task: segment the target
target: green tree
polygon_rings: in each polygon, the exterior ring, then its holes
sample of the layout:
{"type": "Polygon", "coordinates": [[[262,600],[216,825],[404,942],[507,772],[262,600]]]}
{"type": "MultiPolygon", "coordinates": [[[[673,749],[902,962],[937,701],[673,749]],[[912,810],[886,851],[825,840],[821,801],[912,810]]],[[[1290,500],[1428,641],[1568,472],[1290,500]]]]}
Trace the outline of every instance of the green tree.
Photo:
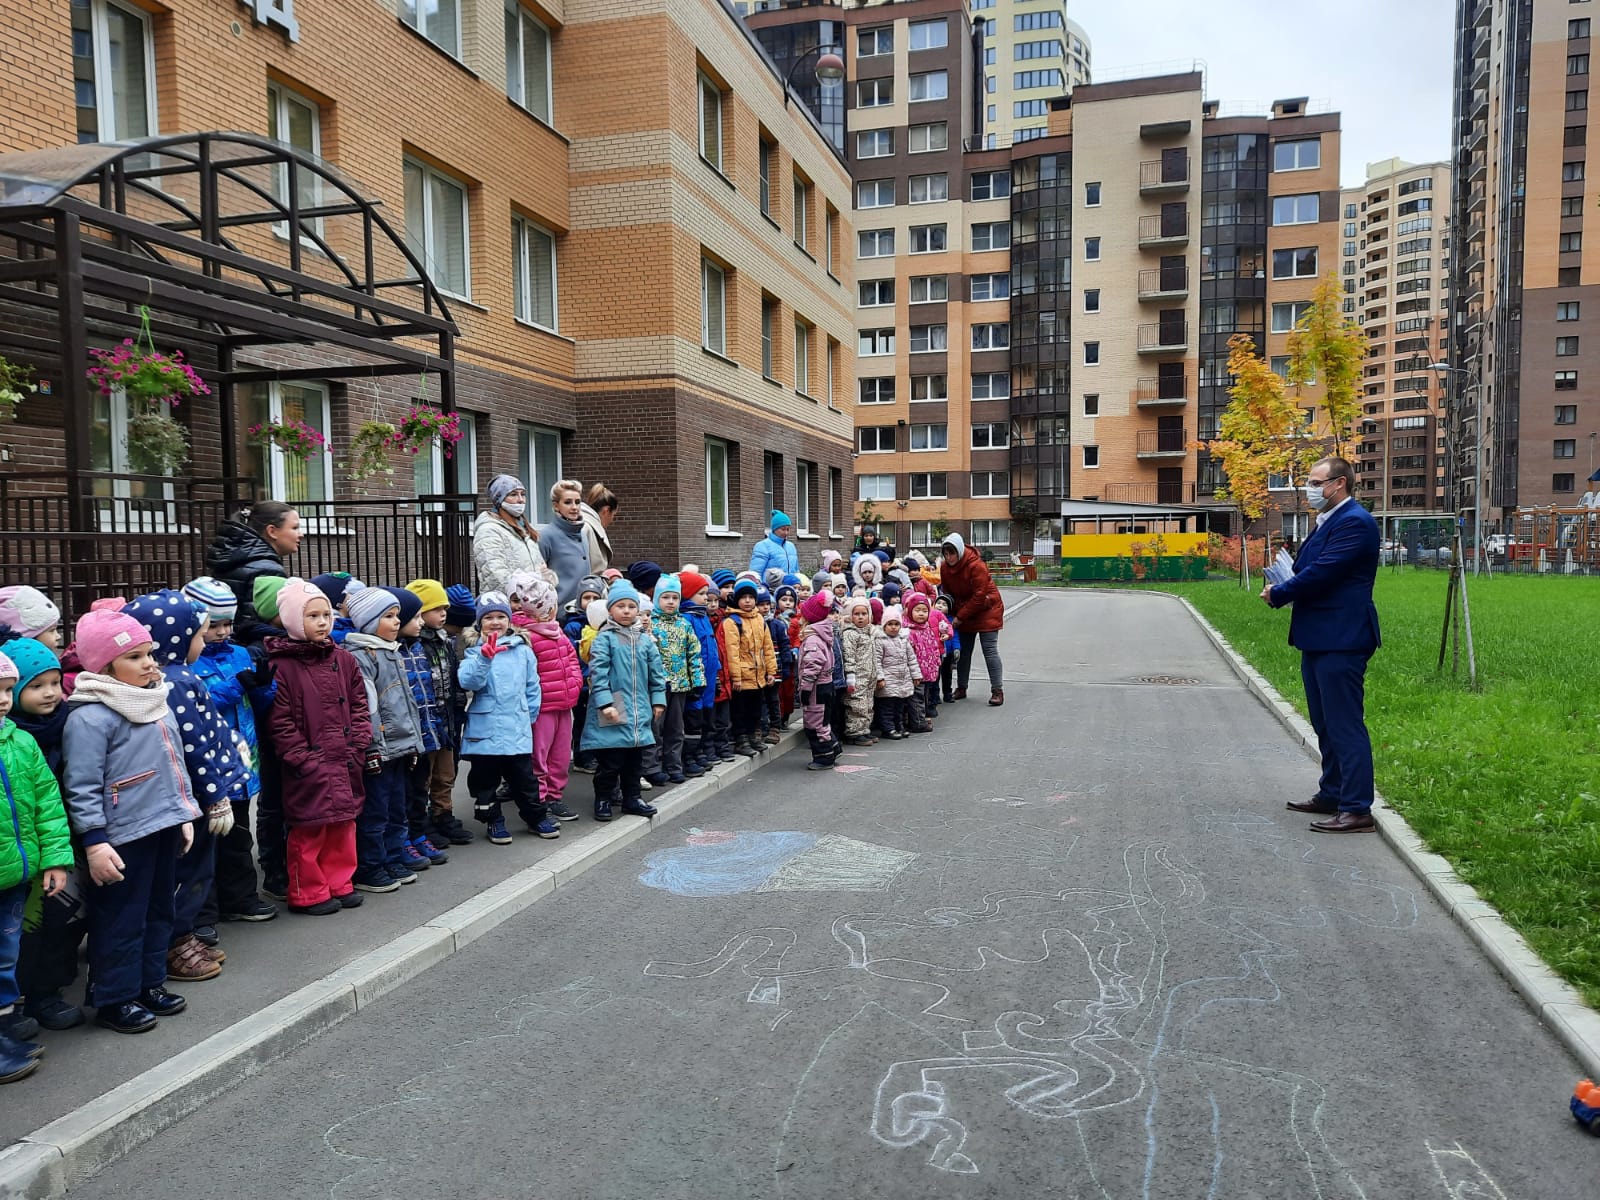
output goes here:
{"type": "Polygon", "coordinates": [[[1337,275],[1330,273],[1317,287],[1309,310],[1303,315],[1288,343],[1290,354],[1288,381],[1295,389],[1298,397],[1307,385],[1321,385],[1321,404],[1327,420],[1326,435],[1332,438],[1333,452],[1348,459],[1354,455],[1356,423],[1361,414],[1359,391],[1362,367],[1369,349],[1366,334],[1343,313],[1343,297],[1337,275]]]}

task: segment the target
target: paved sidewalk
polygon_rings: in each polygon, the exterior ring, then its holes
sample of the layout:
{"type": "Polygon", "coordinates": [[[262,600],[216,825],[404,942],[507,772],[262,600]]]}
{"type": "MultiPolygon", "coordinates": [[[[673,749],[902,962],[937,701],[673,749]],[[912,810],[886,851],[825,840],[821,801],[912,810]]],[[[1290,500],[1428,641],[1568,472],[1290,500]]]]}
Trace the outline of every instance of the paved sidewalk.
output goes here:
{"type": "Polygon", "coordinates": [[[1282,802],[1314,787],[1316,767],[1244,687],[1177,601],[1146,595],[1043,593],[1003,634],[1008,704],[997,712],[974,700],[944,708],[935,734],[850,755],[845,773],[807,774],[791,754],[605,862],[140,1147],[72,1195],[88,1199],[163,1194],[203,1163],[208,1185],[235,1200],[554,1195],[602,1198],[889,1197],[1279,1197],[1542,1200],[1594,1194],[1594,1143],[1564,1111],[1578,1067],[1381,837],[1312,836],[1282,802]]]}

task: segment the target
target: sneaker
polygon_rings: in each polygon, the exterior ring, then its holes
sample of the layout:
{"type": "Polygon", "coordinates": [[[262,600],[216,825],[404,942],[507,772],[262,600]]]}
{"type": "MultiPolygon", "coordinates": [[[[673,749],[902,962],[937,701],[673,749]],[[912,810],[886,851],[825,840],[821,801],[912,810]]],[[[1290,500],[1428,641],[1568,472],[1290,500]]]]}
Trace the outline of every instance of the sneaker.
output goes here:
{"type": "Polygon", "coordinates": [[[212,960],[205,952],[206,948],[191,934],[169,949],[167,957],[167,978],[187,982],[197,982],[213,979],[222,973],[222,965],[212,960]]]}
{"type": "Polygon", "coordinates": [[[654,785],[652,784],[648,778],[641,778],[640,785],[642,791],[652,790],[654,785]]]}
{"type": "Polygon", "coordinates": [[[647,784],[652,788],[664,788],[670,785],[671,780],[668,774],[662,771],[657,771],[643,777],[642,785],[647,784]]]}
{"type": "Polygon", "coordinates": [[[595,762],[586,760],[573,761],[571,769],[578,772],[588,774],[595,774],[597,770],[597,765],[595,762]]]}
{"type": "Polygon", "coordinates": [[[823,771],[831,769],[833,764],[831,762],[815,758],[804,768],[808,771],[823,771]]]}
{"type": "Polygon", "coordinates": [[[645,802],[640,798],[635,797],[624,800],[620,806],[620,811],[625,814],[651,818],[658,814],[655,807],[645,802]]]}
{"type": "MultiPolygon", "coordinates": [[[[20,1081],[33,1073],[39,1068],[39,1059],[0,1051],[0,1085],[20,1081]]],[[[152,1018],[151,1024],[155,1025],[152,1018]]]]}
{"type": "Polygon", "coordinates": [[[216,947],[221,940],[214,925],[203,924],[196,927],[193,931],[194,937],[204,945],[208,947],[216,947]]]}
{"type": "Polygon", "coordinates": [[[0,1053],[12,1055],[20,1055],[32,1058],[38,1058],[43,1056],[45,1049],[43,1045],[36,1042],[18,1040],[7,1037],[0,1036],[0,1053]]]}
{"type": "Polygon", "coordinates": [[[427,859],[429,863],[436,866],[448,863],[449,859],[448,853],[434,845],[430,838],[425,835],[412,840],[411,845],[427,859]]]}
{"type": "Polygon", "coordinates": [[[726,763],[738,762],[739,755],[734,752],[734,747],[730,744],[726,744],[719,747],[717,753],[718,761],[726,763]]]}
{"type": "Polygon", "coordinates": [[[343,895],[333,897],[343,909],[351,909],[360,907],[364,902],[364,897],[359,891],[353,890],[343,895]]]}
{"type": "Polygon", "coordinates": [[[537,824],[529,826],[529,831],[542,839],[553,840],[560,838],[560,826],[553,817],[547,816],[540,820],[537,824]]]}
{"type": "Polygon", "coordinates": [[[685,783],[687,780],[687,776],[686,772],[675,772],[669,774],[667,777],[669,785],[676,785],[685,783]]]}
{"type": "Polygon", "coordinates": [[[155,1028],[157,1024],[155,1016],[138,1001],[127,1001],[117,1005],[98,1008],[95,1022],[102,1027],[124,1034],[137,1034],[147,1032],[155,1028]]]}
{"type": "Polygon", "coordinates": [[[220,919],[225,922],[261,922],[270,921],[278,915],[278,907],[256,896],[252,896],[236,910],[220,912],[220,919]]]}
{"type": "Polygon", "coordinates": [[[597,799],[594,806],[594,821],[601,823],[611,822],[615,817],[612,806],[609,800],[597,799]]]}
{"type": "Polygon", "coordinates": [[[547,806],[548,814],[559,821],[573,821],[579,819],[580,814],[560,800],[550,802],[547,806]]]}
{"type": "Polygon", "coordinates": [[[446,842],[452,845],[462,845],[471,844],[475,837],[453,813],[435,816],[431,823],[431,832],[429,840],[437,846],[441,846],[446,842]]]}
{"type": "Polygon", "coordinates": [[[290,904],[289,908],[292,913],[311,916],[331,915],[340,912],[343,906],[339,900],[331,897],[329,899],[312,905],[298,905],[290,904]]]}
{"type": "Polygon", "coordinates": [[[261,891],[263,895],[279,901],[287,902],[288,885],[287,876],[273,876],[269,875],[264,879],[261,891]]]}
{"type": "Polygon", "coordinates": [[[352,882],[355,889],[362,892],[375,893],[389,893],[399,890],[400,883],[383,865],[359,869],[353,875],[352,882]]]}
{"type": "MultiPolygon", "coordinates": [[[[415,844],[409,842],[402,845],[400,863],[405,868],[413,872],[427,870],[431,865],[430,861],[415,844]]],[[[390,868],[392,874],[400,874],[394,871],[392,864],[390,868]]]]}
{"type": "Polygon", "coordinates": [[[42,1028],[54,1031],[66,1030],[83,1024],[86,1018],[81,1008],[68,1002],[57,992],[28,1002],[24,1010],[26,1014],[36,1020],[42,1028]]]}
{"type": "Polygon", "coordinates": [[[489,823],[487,835],[491,844],[498,845],[510,845],[513,840],[507,828],[503,818],[497,818],[489,823]]]}
{"type": "Polygon", "coordinates": [[[684,767],[684,776],[691,778],[696,778],[703,777],[706,773],[706,768],[698,762],[694,763],[686,763],[684,767]]]}
{"type": "Polygon", "coordinates": [[[742,739],[731,746],[734,754],[752,758],[757,756],[762,752],[748,739],[742,739]]]}
{"type": "Polygon", "coordinates": [[[0,1015],[0,1037],[6,1037],[18,1042],[27,1042],[39,1032],[40,1022],[15,1008],[10,1012],[0,1015]]]}
{"type": "Polygon", "coordinates": [[[402,885],[414,884],[419,877],[409,864],[388,863],[385,867],[392,879],[402,885]]]}
{"type": "Polygon", "coordinates": [[[782,735],[781,731],[777,729],[772,729],[766,734],[765,739],[768,744],[775,745],[781,741],[782,735]]]}

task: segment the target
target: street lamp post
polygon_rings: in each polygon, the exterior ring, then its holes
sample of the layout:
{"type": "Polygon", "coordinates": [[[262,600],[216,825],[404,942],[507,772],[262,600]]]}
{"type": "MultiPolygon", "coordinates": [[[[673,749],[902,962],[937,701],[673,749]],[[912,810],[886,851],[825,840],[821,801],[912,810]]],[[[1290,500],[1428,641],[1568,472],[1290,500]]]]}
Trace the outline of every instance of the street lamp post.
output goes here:
{"type": "Polygon", "coordinates": [[[809,59],[816,55],[815,76],[818,82],[825,85],[842,81],[845,75],[845,62],[838,52],[840,47],[833,45],[820,45],[799,58],[792,66],[785,81],[784,96],[785,109],[789,106],[795,77],[800,68],[809,59]]]}
{"type": "MultiPolygon", "coordinates": [[[[1483,487],[1483,421],[1481,384],[1473,379],[1466,388],[1478,391],[1478,400],[1470,419],[1474,420],[1473,452],[1473,524],[1472,528],[1473,574],[1479,574],[1482,557],[1483,487]]],[[[1460,460],[1463,448],[1459,434],[1459,426],[1466,418],[1458,417],[1462,391],[1458,386],[1450,423],[1450,453],[1452,472],[1457,489],[1455,508],[1459,518],[1461,509],[1459,489],[1460,481],[1460,460]]],[[[1446,374],[1471,375],[1466,369],[1451,367],[1445,362],[1434,362],[1429,367],[1442,376],[1446,374]]]]}

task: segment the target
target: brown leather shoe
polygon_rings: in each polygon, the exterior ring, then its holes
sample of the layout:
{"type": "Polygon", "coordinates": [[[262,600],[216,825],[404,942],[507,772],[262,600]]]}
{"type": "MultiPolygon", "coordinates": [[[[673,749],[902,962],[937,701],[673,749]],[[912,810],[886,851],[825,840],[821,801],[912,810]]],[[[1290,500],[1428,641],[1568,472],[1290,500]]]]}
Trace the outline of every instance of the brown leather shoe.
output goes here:
{"type": "Polygon", "coordinates": [[[1310,829],[1317,832],[1334,833],[1375,832],[1377,827],[1371,812],[1341,812],[1327,820],[1310,822],[1310,829]]]}
{"type": "Polygon", "coordinates": [[[1337,805],[1325,803],[1314,797],[1305,801],[1286,801],[1286,809],[1293,811],[1321,815],[1333,815],[1339,812],[1337,805]]]}
{"type": "Polygon", "coordinates": [[[223,967],[205,953],[206,947],[191,935],[169,949],[167,964],[167,979],[189,982],[209,980],[221,974],[223,967]]]}
{"type": "Polygon", "coordinates": [[[224,963],[227,957],[226,953],[220,946],[212,947],[201,943],[202,949],[206,956],[213,962],[220,964],[224,963]]]}
{"type": "Polygon", "coordinates": [[[993,689],[988,704],[993,707],[1003,706],[1004,701],[1004,694],[1002,689],[993,689]]]}

